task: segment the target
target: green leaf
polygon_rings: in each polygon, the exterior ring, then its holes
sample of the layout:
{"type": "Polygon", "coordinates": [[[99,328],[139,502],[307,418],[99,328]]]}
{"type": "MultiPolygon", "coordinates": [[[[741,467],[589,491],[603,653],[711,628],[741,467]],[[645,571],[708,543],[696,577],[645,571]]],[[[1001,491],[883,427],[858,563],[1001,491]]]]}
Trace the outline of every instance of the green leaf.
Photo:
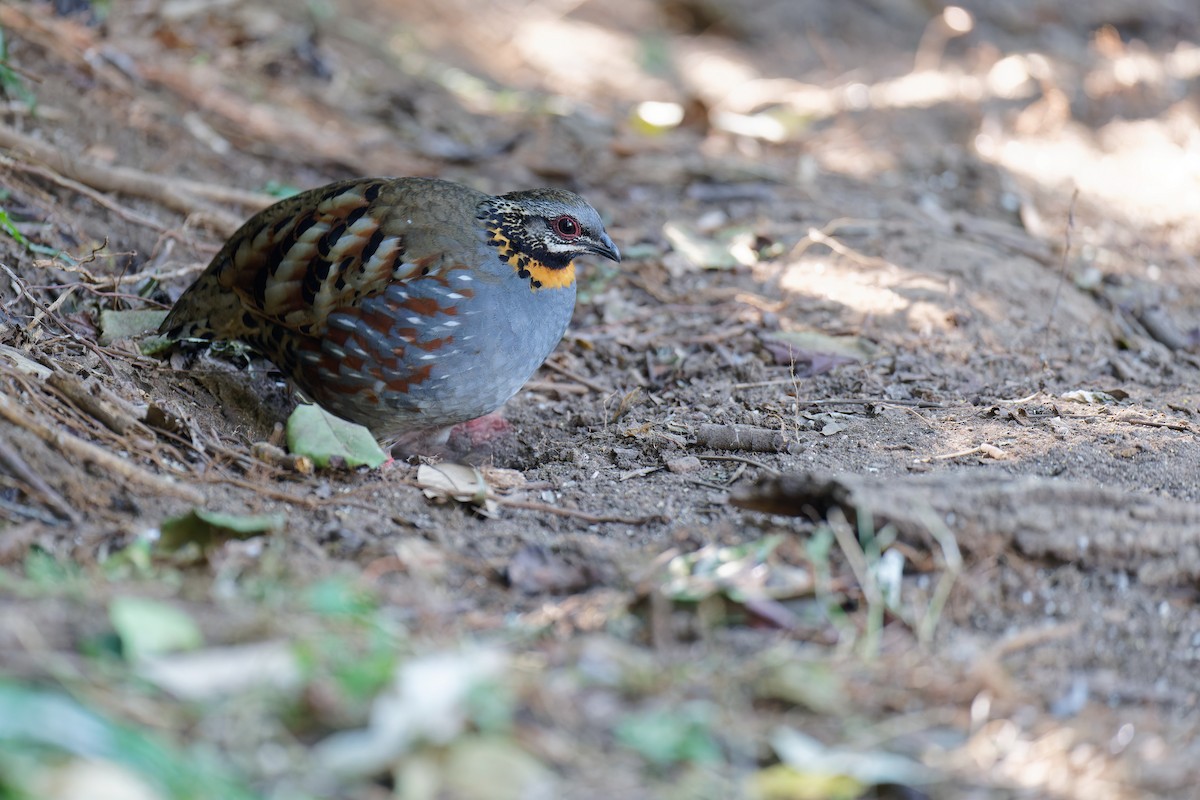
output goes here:
{"type": "Polygon", "coordinates": [[[371,595],[362,586],[340,577],[332,577],[318,582],[308,587],[304,594],[306,605],[316,613],[332,617],[355,616],[367,613],[375,609],[376,605],[371,595]]]}
{"type": "Polygon", "coordinates": [[[121,641],[124,655],[128,661],[137,661],[149,656],[189,649],[196,649],[203,644],[202,634],[192,618],[178,608],[159,601],[139,597],[123,596],[114,599],[109,606],[110,620],[121,641]]]}
{"type": "Polygon", "coordinates": [[[184,515],[167,519],[160,526],[159,546],[170,551],[177,550],[188,544],[197,544],[203,549],[212,545],[215,541],[232,538],[245,539],[283,528],[287,518],[283,514],[239,515],[208,511],[203,509],[194,509],[184,515]]]}
{"type": "Polygon", "coordinates": [[[176,800],[250,800],[256,795],[223,775],[211,764],[197,763],[138,730],[116,724],[81,705],[66,695],[33,689],[14,683],[0,681],[0,753],[39,748],[91,760],[103,760],[126,766],[164,790],[166,795],[176,800]]]}
{"type": "Polygon", "coordinates": [[[730,270],[742,263],[731,247],[731,241],[740,231],[727,231],[716,237],[711,237],[680,223],[670,222],[663,225],[663,233],[675,251],[683,255],[694,268],[709,270],[730,270]]]}
{"type": "Polygon", "coordinates": [[[99,317],[100,345],[107,346],[116,340],[134,338],[151,331],[156,331],[167,315],[166,311],[141,309],[121,311],[113,310],[102,310],[99,317]]]}
{"type": "Polygon", "coordinates": [[[41,549],[31,549],[24,562],[25,576],[31,584],[41,588],[56,588],[61,589],[80,580],[82,576],[78,565],[72,562],[61,562],[55,559],[52,555],[41,549]]]}
{"type": "Polygon", "coordinates": [[[780,700],[801,706],[824,715],[841,716],[847,713],[849,701],[843,678],[830,664],[819,661],[803,660],[796,652],[789,649],[779,648],[762,655],[748,684],[755,698],[769,700],[780,700]]]}
{"type": "Polygon", "coordinates": [[[286,198],[299,193],[303,190],[291,185],[272,180],[266,182],[263,188],[264,193],[280,199],[286,198]]]}
{"type": "Polygon", "coordinates": [[[710,731],[711,714],[708,707],[696,703],[678,708],[650,711],[626,717],[617,727],[615,733],[618,741],[637,752],[649,762],[661,766],[682,762],[712,763],[720,760],[721,753],[710,731]]]}
{"type": "Polygon", "coordinates": [[[19,244],[23,247],[28,248],[30,244],[27,238],[23,235],[12,221],[8,214],[4,209],[0,209],[0,229],[5,232],[19,244]]]}
{"type": "Polygon", "coordinates": [[[342,464],[351,468],[365,465],[373,469],[386,461],[387,456],[367,429],[359,425],[345,421],[312,404],[302,404],[296,408],[287,421],[287,436],[288,448],[293,454],[309,456],[318,468],[327,468],[334,464],[342,464]]]}

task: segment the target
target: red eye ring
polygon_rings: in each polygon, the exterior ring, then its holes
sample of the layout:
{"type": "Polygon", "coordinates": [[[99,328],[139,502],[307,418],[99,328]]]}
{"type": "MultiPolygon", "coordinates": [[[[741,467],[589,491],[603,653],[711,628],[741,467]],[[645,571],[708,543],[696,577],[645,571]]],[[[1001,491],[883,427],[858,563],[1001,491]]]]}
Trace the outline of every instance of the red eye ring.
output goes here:
{"type": "Polygon", "coordinates": [[[565,214],[559,216],[552,220],[551,224],[553,229],[558,235],[567,240],[572,240],[578,238],[582,233],[582,227],[576,218],[565,214]]]}

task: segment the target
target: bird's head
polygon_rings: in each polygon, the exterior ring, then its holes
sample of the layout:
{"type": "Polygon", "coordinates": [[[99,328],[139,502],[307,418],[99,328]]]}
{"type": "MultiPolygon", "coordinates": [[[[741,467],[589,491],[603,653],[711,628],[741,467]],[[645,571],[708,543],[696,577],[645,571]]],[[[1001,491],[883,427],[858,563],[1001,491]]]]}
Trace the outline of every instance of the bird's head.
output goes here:
{"type": "Polygon", "coordinates": [[[497,247],[501,258],[512,266],[521,278],[529,278],[533,289],[567,286],[574,282],[574,258],[591,253],[620,263],[620,252],[607,233],[598,213],[582,197],[569,191],[547,188],[515,192],[486,200],[480,205],[479,216],[489,233],[489,243],[497,247]]]}

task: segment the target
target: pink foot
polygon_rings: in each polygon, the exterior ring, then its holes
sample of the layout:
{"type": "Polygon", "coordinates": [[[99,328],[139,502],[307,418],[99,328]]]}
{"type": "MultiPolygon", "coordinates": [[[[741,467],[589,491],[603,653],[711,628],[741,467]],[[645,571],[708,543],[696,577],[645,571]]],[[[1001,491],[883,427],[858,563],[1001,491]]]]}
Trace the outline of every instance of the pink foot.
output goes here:
{"type": "Polygon", "coordinates": [[[474,456],[473,460],[490,455],[490,445],[510,432],[513,427],[497,411],[450,428],[424,431],[414,431],[400,438],[392,448],[392,455],[403,460],[411,456],[422,456],[453,460],[474,456]]]}
{"type": "Polygon", "coordinates": [[[452,440],[458,438],[465,438],[472,448],[486,444],[512,431],[512,425],[497,411],[483,416],[456,426],[452,428],[450,436],[452,440]]]}

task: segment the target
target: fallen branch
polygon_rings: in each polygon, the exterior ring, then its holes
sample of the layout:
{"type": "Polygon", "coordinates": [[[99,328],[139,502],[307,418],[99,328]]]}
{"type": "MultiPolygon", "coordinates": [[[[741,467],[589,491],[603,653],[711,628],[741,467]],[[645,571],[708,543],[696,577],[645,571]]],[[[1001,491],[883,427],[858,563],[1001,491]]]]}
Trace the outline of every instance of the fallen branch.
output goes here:
{"type": "Polygon", "coordinates": [[[789,443],[783,433],[778,430],[739,424],[720,424],[706,423],[698,426],[696,432],[696,446],[719,450],[759,452],[783,452],[788,450],[789,443]]]}
{"type": "Polygon", "coordinates": [[[84,160],[61,150],[50,144],[25,135],[5,125],[0,125],[0,146],[18,155],[40,162],[47,168],[67,178],[79,181],[98,190],[118,192],[150,200],[187,215],[202,213],[208,217],[215,230],[224,235],[229,235],[241,225],[243,217],[230,214],[206,202],[238,205],[250,210],[259,210],[276,201],[276,197],[183,179],[160,176],[125,167],[111,167],[84,160]]]}
{"type": "Polygon", "coordinates": [[[47,167],[36,164],[27,164],[11,158],[0,156],[0,164],[11,169],[39,176],[90,199],[98,205],[129,221],[171,236],[179,236],[170,230],[165,224],[121,206],[99,192],[81,183],[62,176],[47,167]]]}
{"type": "Polygon", "coordinates": [[[876,477],[843,474],[791,473],[761,480],[730,500],[733,506],[762,512],[820,519],[837,507],[856,525],[859,515],[868,515],[876,529],[893,524],[902,538],[928,543],[931,535],[930,519],[947,520],[961,548],[979,558],[1013,548],[1027,556],[1093,568],[1116,569],[1135,573],[1138,581],[1153,586],[1194,584],[1200,574],[1200,504],[1104,486],[1033,476],[1020,477],[988,471],[982,474],[964,473],[876,477]]]}
{"type": "Polygon", "coordinates": [[[81,411],[102,424],[115,434],[124,435],[135,429],[147,436],[152,436],[151,432],[129,411],[121,407],[111,399],[99,396],[102,390],[99,383],[95,382],[89,387],[73,375],[62,371],[51,373],[46,380],[47,385],[56,390],[68,401],[81,411]]]}
{"type": "Polygon", "coordinates": [[[193,487],[179,484],[151,473],[95,445],[80,439],[68,433],[51,429],[31,417],[7,394],[0,393],[0,416],[32,433],[64,454],[69,455],[90,463],[120,478],[158,492],[180,498],[195,504],[203,504],[205,496],[193,487]]]}
{"type": "Polygon", "coordinates": [[[77,522],[79,517],[60,494],[49,485],[40,475],[33,471],[21,456],[4,438],[0,438],[0,463],[12,476],[25,483],[32,492],[61,519],[77,522]]]}

